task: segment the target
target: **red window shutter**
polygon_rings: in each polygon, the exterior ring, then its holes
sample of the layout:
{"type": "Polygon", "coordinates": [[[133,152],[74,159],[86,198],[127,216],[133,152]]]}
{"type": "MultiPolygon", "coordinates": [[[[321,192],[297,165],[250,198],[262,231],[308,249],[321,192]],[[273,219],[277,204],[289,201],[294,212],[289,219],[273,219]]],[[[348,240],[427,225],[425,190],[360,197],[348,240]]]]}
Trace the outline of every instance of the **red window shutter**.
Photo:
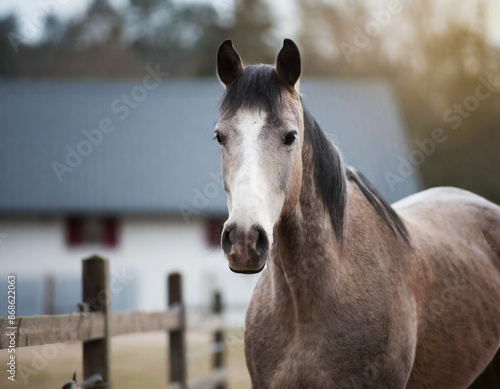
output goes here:
{"type": "Polygon", "coordinates": [[[102,243],[107,246],[114,247],[118,245],[119,238],[118,225],[118,219],[114,217],[107,217],[102,220],[102,243]]]}
{"type": "Polygon", "coordinates": [[[84,240],[84,219],[81,217],[68,217],[66,220],[66,243],[70,246],[81,245],[84,240]]]}
{"type": "Polygon", "coordinates": [[[221,219],[217,219],[214,218],[206,220],[206,240],[209,247],[216,247],[220,246],[221,240],[221,236],[223,228],[224,221],[221,219]]]}

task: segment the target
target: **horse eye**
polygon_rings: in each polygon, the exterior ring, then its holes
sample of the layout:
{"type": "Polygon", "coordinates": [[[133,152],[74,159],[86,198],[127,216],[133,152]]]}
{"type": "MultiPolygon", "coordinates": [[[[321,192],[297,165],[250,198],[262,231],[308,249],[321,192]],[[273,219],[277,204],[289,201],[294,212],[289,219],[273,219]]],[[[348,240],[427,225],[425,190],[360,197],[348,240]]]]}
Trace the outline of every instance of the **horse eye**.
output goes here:
{"type": "Polygon", "coordinates": [[[283,143],[286,145],[290,145],[293,144],[296,139],[297,135],[297,132],[295,131],[291,131],[286,134],[283,139],[283,143]]]}
{"type": "Polygon", "coordinates": [[[221,135],[217,132],[215,132],[214,135],[214,139],[216,139],[221,146],[223,143],[223,139],[221,135]]]}

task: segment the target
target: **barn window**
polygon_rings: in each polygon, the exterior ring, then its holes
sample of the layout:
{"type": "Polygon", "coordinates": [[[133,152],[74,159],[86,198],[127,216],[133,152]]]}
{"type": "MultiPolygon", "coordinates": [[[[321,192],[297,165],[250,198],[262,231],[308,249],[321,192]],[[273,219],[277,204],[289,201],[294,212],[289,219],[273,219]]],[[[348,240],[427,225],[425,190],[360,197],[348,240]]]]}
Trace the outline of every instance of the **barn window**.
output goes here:
{"type": "Polygon", "coordinates": [[[220,245],[224,221],[223,219],[215,218],[211,218],[206,220],[206,242],[209,247],[219,247],[220,245]]]}
{"type": "Polygon", "coordinates": [[[103,242],[106,246],[113,247],[117,246],[118,242],[118,219],[114,217],[107,217],[102,220],[103,224],[103,242]]]}
{"type": "Polygon", "coordinates": [[[118,219],[114,217],[89,217],[71,216],[66,219],[66,243],[70,246],[78,246],[88,244],[95,244],[110,247],[114,247],[118,245],[119,241],[119,226],[118,219]]]}
{"type": "Polygon", "coordinates": [[[66,240],[68,245],[73,246],[82,244],[84,241],[84,219],[80,217],[69,217],[66,222],[66,240]]]}

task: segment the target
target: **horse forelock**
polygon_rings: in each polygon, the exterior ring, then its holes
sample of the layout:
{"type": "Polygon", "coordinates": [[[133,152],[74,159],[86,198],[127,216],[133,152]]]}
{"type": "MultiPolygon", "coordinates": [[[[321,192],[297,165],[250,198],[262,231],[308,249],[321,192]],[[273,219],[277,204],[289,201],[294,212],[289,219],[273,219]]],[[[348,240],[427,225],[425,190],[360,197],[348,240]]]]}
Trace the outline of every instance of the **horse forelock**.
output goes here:
{"type": "Polygon", "coordinates": [[[286,89],[279,81],[278,76],[274,67],[267,65],[259,64],[247,66],[241,76],[226,90],[219,107],[221,116],[232,116],[240,109],[265,110],[271,114],[279,116],[282,109],[283,94],[286,89]]]}

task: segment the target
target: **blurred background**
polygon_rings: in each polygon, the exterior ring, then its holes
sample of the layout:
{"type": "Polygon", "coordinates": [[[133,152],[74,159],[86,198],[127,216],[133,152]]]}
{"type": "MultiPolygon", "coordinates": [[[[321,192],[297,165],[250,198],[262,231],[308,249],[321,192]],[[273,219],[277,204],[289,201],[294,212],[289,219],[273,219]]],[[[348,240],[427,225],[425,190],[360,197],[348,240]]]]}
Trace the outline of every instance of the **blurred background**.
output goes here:
{"type": "MultiPolygon", "coordinates": [[[[228,346],[231,388],[250,388],[243,357],[242,332],[245,311],[258,276],[244,276],[231,273],[219,248],[220,231],[226,216],[225,196],[220,179],[219,145],[211,140],[222,89],[215,76],[215,56],[218,45],[229,37],[246,63],[273,63],[285,37],[294,39],[301,49],[303,68],[301,87],[305,102],[331,140],[340,147],[348,163],[363,171],[388,200],[394,201],[428,187],[448,185],[465,188],[500,204],[500,0],[476,0],[460,3],[449,0],[343,0],[191,0],[1,0],[0,9],[0,290],[6,290],[6,274],[18,273],[18,315],[35,315],[74,312],[81,297],[80,260],[96,252],[111,260],[114,310],[164,310],[166,273],[179,270],[184,276],[188,312],[192,318],[208,309],[212,289],[221,290],[226,308],[225,321],[234,333],[228,346]]],[[[123,388],[162,386],[165,377],[157,337],[116,340],[113,379],[123,388]],[[141,353],[135,351],[142,343],[148,345],[141,353]]],[[[7,387],[52,388],[69,379],[66,373],[79,361],[80,346],[71,344],[32,377],[7,387]]],[[[26,348],[20,354],[26,366],[32,367],[36,348],[26,348]]],[[[6,316],[6,300],[0,299],[0,316],[6,316]]],[[[203,341],[203,336],[193,334],[190,345],[203,341]]],[[[0,361],[8,355],[0,350],[0,361]]],[[[8,382],[1,371],[0,382],[8,382]]]]}

